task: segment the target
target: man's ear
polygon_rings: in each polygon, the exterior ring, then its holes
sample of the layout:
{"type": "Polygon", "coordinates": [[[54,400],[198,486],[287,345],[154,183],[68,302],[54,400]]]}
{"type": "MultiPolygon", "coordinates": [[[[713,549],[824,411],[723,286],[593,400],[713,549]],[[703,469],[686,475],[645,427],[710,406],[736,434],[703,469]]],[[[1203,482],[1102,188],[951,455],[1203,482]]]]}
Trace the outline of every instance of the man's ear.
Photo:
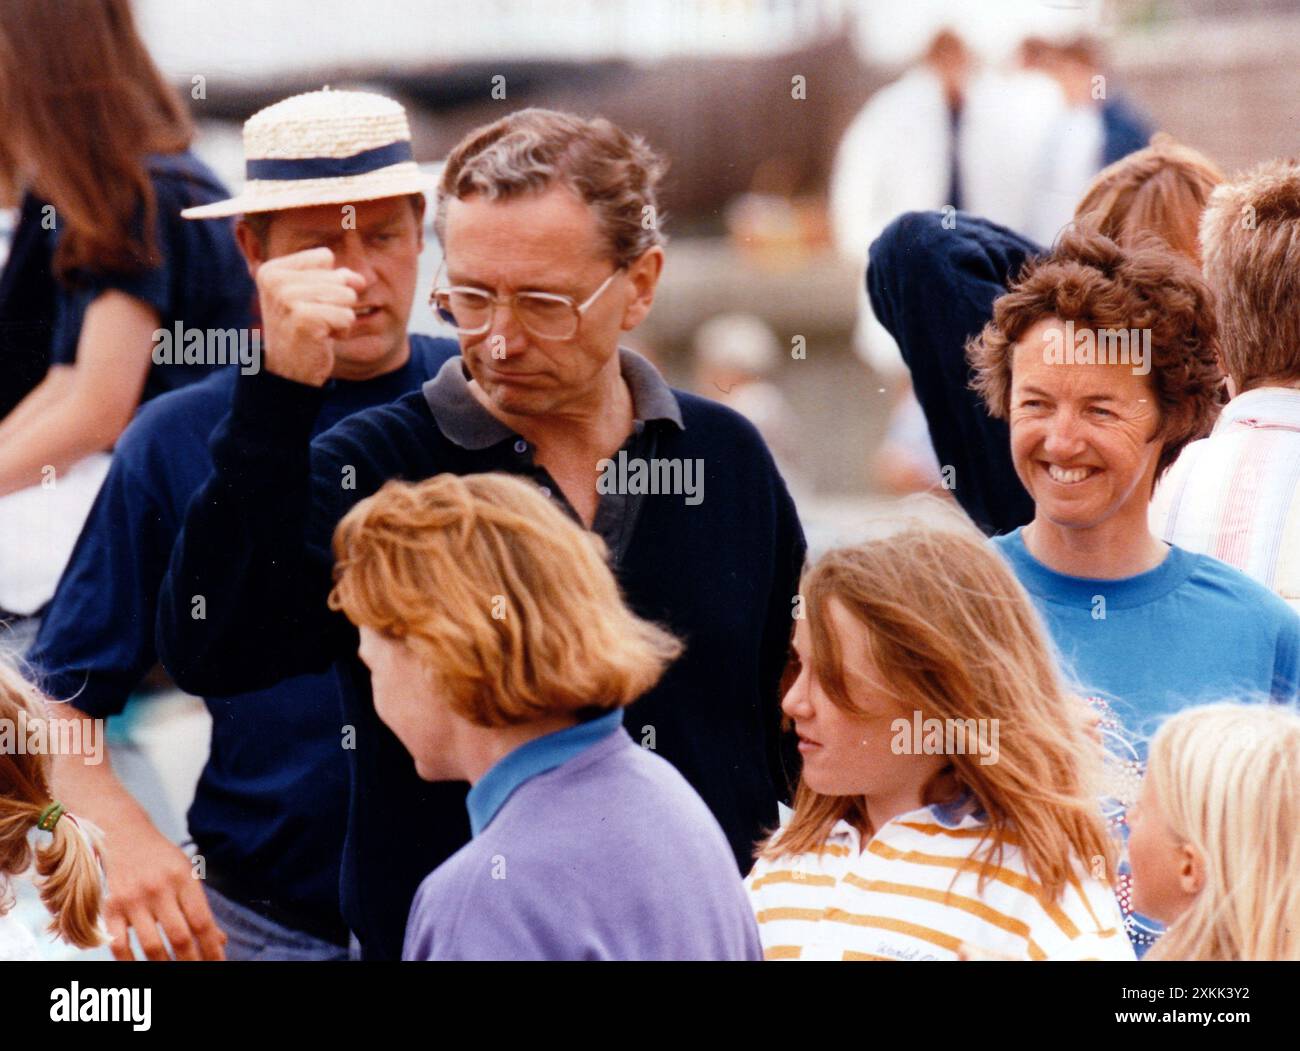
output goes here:
{"type": "Polygon", "coordinates": [[[260,267],[266,260],[264,246],[245,219],[241,218],[236,221],[235,232],[237,243],[245,260],[251,277],[255,280],[260,267]]]}
{"type": "Polygon", "coordinates": [[[633,295],[626,305],[621,325],[623,331],[630,331],[638,326],[648,314],[653,303],[657,285],[663,269],[665,259],[662,247],[657,245],[649,249],[628,266],[628,274],[633,291],[633,295]]]}

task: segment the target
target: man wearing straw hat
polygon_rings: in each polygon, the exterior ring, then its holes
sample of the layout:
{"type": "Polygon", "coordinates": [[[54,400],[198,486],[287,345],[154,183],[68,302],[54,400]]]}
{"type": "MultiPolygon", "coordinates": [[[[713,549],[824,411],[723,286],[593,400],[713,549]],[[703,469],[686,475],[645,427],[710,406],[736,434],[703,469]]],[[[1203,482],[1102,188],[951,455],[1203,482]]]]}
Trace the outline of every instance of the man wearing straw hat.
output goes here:
{"type": "Polygon", "coordinates": [[[570,516],[601,536],[631,609],[686,639],[686,652],[624,716],[634,740],[673,762],[709,806],[729,840],[741,872],[749,870],[755,838],[775,823],[793,760],[780,728],[779,683],[786,662],[804,541],[791,499],[753,425],[723,406],[669,388],[651,364],[619,343],[650,311],[664,259],[655,189],[665,165],[644,141],[602,120],[530,108],[473,131],[450,153],[440,186],[435,224],[446,255],[433,301],[459,334],[462,356],[447,362],[422,392],[351,418],[312,443],[309,435],[340,334],[355,322],[359,275],[316,256],[259,281],[264,298],[296,294],[293,305],[267,315],[266,372],[240,380],[230,415],[213,445],[214,472],[191,506],[159,601],[159,650],[177,681],[190,690],[227,691],[336,666],[341,678],[354,788],[342,880],[343,908],[366,958],[398,958],[412,895],[423,876],[466,843],[470,834],[463,784],[422,782],[399,742],[376,716],[355,629],[325,603],[332,583],[331,533],[350,507],[392,478],[503,471],[529,478],[570,516]]]}
{"type": "MultiPolygon", "coordinates": [[[[340,744],[338,684],[332,675],[309,674],[206,693],[213,724],[210,752],[187,821],[197,852],[193,860],[160,831],[106,763],[59,758],[64,797],[108,832],[109,897],[105,914],[117,958],[131,959],[130,933],[149,957],[222,958],[241,959],[346,959],[351,938],[339,910],[338,884],[347,806],[348,766],[340,744]]],[[[258,286],[264,327],[275,339],[285,315],[307,313],[339,286],[329,284],[334,265],[348,268],[352,323],[337,333],[328,377],[310,434],[362,408],[384,404],[421,387],[456,350],[454,341],[406,335],[422,243],[425,180],[412,162],[406,115],[399,104],[376,94],[317,91],[287,99],[256,114],[244,127],[249,181],[241,196],[184,213],[189,218],[242,215],[236,234],[258,286]]],[[[229,366],[210,379],[151,402],[127,430],[30,656],[47,689],[96,719],[118,714],[156,661],[153,630],[157,595],[186,505],[211,472],[208,439],[228,410],[241,369],[229,366]]]]}

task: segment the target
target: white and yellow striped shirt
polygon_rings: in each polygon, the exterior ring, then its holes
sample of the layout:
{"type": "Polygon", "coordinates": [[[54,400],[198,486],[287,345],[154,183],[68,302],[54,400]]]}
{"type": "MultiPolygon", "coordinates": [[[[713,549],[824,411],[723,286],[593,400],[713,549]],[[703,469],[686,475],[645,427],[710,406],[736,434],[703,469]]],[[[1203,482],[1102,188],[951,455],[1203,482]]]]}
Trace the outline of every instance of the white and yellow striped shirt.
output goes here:
{"type": "Polygon", "coordinates": [[[835,823],[823,852],[758,861],[746,880],[766,959],[873,960],[955,960],[963,943],[980,953],[1017,959],[1135,959],[1113,889],[1078,866],[1058,901],[1047,902],[1040,886],[1028,873],[1019,846],[1010,838],[982,892],[977,891],[980,864],[968,863],[984,831],[984,819],[969,799],[956,804],[929,806],[893,818],[862,848],[860,833],[845,820],[835,823]]]}

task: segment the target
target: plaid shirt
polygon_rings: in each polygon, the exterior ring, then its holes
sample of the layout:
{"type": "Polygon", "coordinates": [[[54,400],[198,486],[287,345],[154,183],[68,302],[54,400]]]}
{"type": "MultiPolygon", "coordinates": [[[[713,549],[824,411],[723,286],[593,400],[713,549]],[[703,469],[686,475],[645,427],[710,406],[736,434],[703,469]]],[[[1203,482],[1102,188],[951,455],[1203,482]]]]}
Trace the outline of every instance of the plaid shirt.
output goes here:
{"type": "Polygon", "coordinates": [[[1169,543],[1222,560],[1270,588],[1300,613],[1300,389],[1271,387],[1249,390],[1237,396],[1225,407],[1211,435],[1187,446],[1158,486],[1150,510],[1151,529],[1169,543]]]}

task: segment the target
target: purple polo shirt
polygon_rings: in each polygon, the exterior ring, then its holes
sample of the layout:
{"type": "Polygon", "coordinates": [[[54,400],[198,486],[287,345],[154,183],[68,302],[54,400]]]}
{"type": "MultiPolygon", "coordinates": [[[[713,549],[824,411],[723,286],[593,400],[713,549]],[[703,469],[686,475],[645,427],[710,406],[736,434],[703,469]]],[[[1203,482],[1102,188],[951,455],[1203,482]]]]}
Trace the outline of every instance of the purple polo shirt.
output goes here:
{"type": "Polygon", "coordinates": [[[467,802],[475,837],[422,881],[407,923],[404,960],[760,960],[762,952],[754,919],[727,840],[703,801],[670,763],[633,743],[617,712],[531,741],[500,760],[474,787],[467,802]]]}

